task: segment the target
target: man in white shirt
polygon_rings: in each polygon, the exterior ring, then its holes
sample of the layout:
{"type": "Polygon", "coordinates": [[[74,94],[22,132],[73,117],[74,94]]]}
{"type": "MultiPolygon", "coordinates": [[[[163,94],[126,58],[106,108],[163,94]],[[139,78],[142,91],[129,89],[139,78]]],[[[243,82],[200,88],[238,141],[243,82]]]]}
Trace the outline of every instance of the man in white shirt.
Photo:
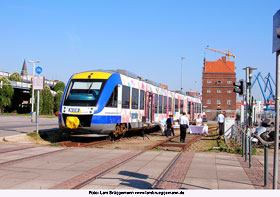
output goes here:
{"type": "Polygon", "coordinates": [[[218,120],[219,128],[219,136],[223,135],[224,133],[224,120],[225,118],[223,112],[219,112],[221,113],[219,114],[217,120],[218,118],[217,122],[218,120]]]}
{"type": "Polygon", "coordinates": [[[185,143],[186,131],[186,130],[189,126],[189,121],[187,117],[185,112],[183,112],[183,115],[179,118],[180,130],[180,142],[181,142],[185,143]]]}

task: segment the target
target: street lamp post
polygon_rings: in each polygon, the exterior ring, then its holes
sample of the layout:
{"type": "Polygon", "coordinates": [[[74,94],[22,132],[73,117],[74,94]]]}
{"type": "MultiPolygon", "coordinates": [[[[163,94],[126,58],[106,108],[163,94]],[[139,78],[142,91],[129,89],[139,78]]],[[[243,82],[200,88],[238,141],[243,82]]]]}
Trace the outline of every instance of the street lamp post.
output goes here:
{"type": "Polygon", "coordinates": [[[181,93],[183,89],[182,85],[182,81],[183,69],[183,60],[186,58],[182,56],[181,59],[181,89],[180,87],[181,93]]]}
{"type": "MultiPolygon", "coordinates": [[[[28,63],[32,63],[33,65],[32,82],[34,79],[35,65],[35,63],[39,63],[40,61],[41,60],[36,60],[32,61],[34,60],[29,60],[28,63]]],[[[32,84],[32,102],[31,115],[33,115],[34,107],[34,88],[32,84]]]]}

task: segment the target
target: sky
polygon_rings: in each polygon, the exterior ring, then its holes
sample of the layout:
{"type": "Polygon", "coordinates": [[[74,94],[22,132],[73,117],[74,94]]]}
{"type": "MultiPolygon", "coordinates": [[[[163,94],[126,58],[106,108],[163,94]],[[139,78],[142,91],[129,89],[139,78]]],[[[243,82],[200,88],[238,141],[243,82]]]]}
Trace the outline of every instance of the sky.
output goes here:
{"type": "MultiPolygon", "coordinates": [[[[223,51],[230,49],[233,54],[237,56],[235,60],[237,80],[245,78],[245,71],[241,69],[248,66],[257,68],[254,74],[261,72],[264,77],[270,72],[275,80],[276,57],[272,52],[272,32],[273,16],[280,8],[279,0],[231,0],[225,1],[217,0],[84,0],[0,0],[0,71],[11,72],[20,72],[25,58],[27,60],[40,60],[39,64],[43,69],[42,75],[51,80],[56,79],[66,82],[72,74],[84,71],[100,69],[110,70],[115,69],[126,69],[144,78],[167,85],[170,90],[180,90],[181,64],[181,56],[185,57],[183,64],[183,91],[201,91],[203,59],[205,56],[207,61],[215,61],[223,55],[205,49],[206,46],[223,51]]],[[[32,75],[32,64],[27,63],[28,73],[32,75]]],[[[255,90],[257,99],[261,99],[259,90],[255,90]]]]}

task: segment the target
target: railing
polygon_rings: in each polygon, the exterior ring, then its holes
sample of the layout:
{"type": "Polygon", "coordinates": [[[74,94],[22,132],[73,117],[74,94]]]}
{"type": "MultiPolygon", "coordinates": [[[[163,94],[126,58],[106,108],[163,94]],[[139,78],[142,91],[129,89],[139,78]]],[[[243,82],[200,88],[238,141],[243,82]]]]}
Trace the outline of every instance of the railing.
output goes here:
{"type": "Polygon", "coordinates": [[[12,86],[15,87],[21,88],[25,88],[30,89],[31,88],[31,84],[29,83],[22,82],[10,81],[12,86]]]}

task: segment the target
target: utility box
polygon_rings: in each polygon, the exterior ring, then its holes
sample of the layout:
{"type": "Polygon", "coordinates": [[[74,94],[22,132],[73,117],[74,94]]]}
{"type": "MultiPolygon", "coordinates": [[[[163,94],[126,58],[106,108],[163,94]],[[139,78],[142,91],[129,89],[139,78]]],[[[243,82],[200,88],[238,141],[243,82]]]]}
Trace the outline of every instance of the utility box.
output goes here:
{"type": "Polygon", "coordinates": [[[235,118],[227,117],[225,118],[224,127],[224,134],[225,138],[231,138],[233,136],[234,132],[233,125],[234,127],[235,122],[235,118]]]}

